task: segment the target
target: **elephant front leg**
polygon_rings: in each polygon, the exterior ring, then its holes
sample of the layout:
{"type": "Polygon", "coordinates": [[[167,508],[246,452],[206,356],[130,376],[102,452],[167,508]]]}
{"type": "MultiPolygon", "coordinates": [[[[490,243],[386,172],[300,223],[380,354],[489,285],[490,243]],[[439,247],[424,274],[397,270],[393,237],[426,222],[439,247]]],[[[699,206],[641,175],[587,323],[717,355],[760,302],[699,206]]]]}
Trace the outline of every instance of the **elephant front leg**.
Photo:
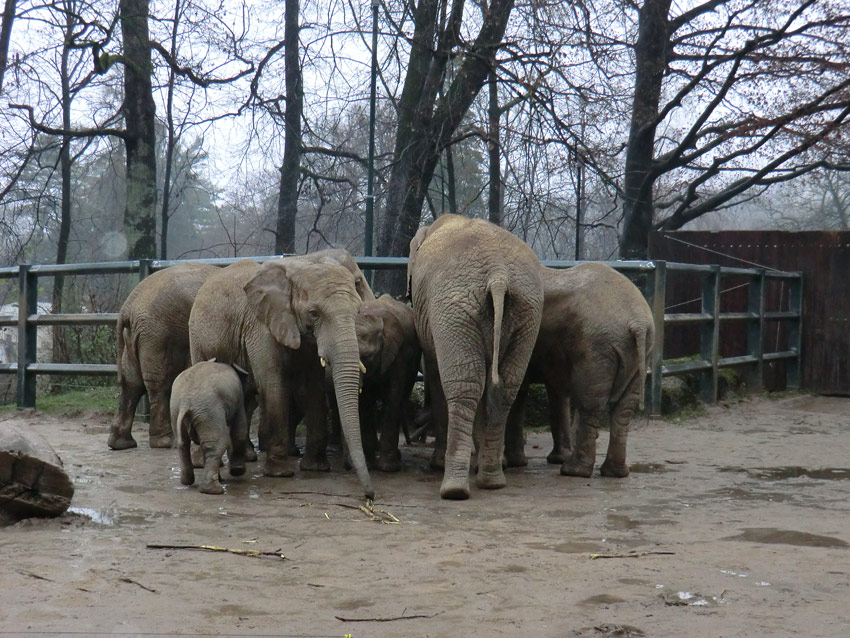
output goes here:
{"type": "MultiPolygon", "coordinates": [[[[403,418],[403,404],[405,396],[401,387],[401,379],[391,381],[389,389],[385,396],[384,406],[381,421],[379,448],[380,452],[377,462],[377,469],[383,472],[399,472],[402,467],[400,451],[398,447],[399,443],[400,424],[403,418]]],[[[373,411],[372,418],[376,416],[373,411]]]]}
{"type": "Polygon", "coordinates": [[[247,416],[242,405],[240,405],[234,418],[233,424],[230,430],[230,450],[228,454],[229,458],[229,471],[232,476],[242,476],[245,472],[246,452],[250,441],[249,437],[247,416]]]}
{"type": "Polygon", "coordinates": [[[524,452],[525,439],[524,432],[524,419],[525,409],[528,392],[528,384],[523,384],[518,393],[508,415],[505,432],[505,449],[504,454],[506,467],[523,467],[528,465],[528,459],[524,452]]]}
{"type": "Polygon", "coordinates": [[[441,380],[437,372],[437,364],[435,359],[432,364],[426,361],[426,371],[428,375],[428,392],[430,403],[430,413],[431,425],[435,439],[434,448],[429,464],[431,468],[441,470],[445,468],[445,461],[447,441],[448,421],[448,412],[446,400],[441,380]]]}
{"type": "Polygon", "coordinates": [[[180,437],[178,444],[178,450],[181,467],[180,480],[182,485],[192,485],[195,479],[194,470],[194,466],[190,451],[191,441],[188,432],[183,432],[180,437]]]}
{"type": "Polygon", "coordinates": [[[266,389],[261,395],[261,404],[262,420],[266,421],[268,436],[268,447],[263,472],[265,476],[274,477],[290,477],[294,475],[294,462],[289,453],[290,441],[290,428],[295,427],[290,421],[291,394],[287,388],[278,387],[266,389]]]}
{"type": "Polygon", "coordinates": [[[563,464],[569,457],[571,451],[570,432],[570,405],[569,396],[548,383],[546,387],[550,418],[550,425],[553,442],[553,448],[547,457],[547,464],[563,464]]]}
{"type": "Polygon", "coordinates": [[[562,464],[560,474],[567,476],[574,476],[587,478],[591,476],[594,468],[596,453],[596,441],[598,437],[601,415],[599,411],[587,411],[579,410],[579,421],[576,431],[576,439],[570,457],[562,464]]]}

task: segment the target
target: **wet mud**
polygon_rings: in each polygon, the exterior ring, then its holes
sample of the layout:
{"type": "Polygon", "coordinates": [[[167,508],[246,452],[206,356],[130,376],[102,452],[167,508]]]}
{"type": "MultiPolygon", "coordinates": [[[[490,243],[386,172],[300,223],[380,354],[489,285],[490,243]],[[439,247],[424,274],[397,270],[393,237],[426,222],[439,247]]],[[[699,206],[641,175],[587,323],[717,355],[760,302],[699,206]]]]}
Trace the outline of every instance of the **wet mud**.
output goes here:
{"type": "Polygon", "coordinates": [[[240,479],[223,475],[226,493],[217,497],[180,484],[176,451],[149,449],[144,424],[136,424],[137,450],[114,452],[106,447],[109,416],[77,415],[60,418],[32,414],[3,416],[42,434],[61,456],[76,489],[70,509],[56,519],[29,519],[0,529],[0,559],[4,564],[0,601],[0,635],[73,635],[362,636],[536,636],[547,637],[664,636],[847,636],[850,625],[850,468],[848,458],[850,399],[790,395],[780,399],[746,399],[682,424],[638,418],[629,439],[630,477],[621,480],[598,475],[608,436],[599,436],[597,470],[590,479],[563,477],[544,458],[551,445],[547,433],[528,433],[529,467],[508,470],[505,490],[474,490],[468,502],[440,501],[439,474],[428,469],[429,446],[403,447],[404,472],[372,476],[378,498],[371,509],[358,499],[358,480],[332,455],[330,473],[298,473],[291,479],[266,479],[257,463],[240,479]]]}

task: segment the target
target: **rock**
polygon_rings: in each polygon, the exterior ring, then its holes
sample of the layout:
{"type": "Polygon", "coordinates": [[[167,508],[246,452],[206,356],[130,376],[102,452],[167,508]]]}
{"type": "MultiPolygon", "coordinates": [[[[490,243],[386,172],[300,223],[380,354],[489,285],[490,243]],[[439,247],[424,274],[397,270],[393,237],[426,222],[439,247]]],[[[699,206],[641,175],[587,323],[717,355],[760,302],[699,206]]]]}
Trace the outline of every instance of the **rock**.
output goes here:
{"type": "Polygon", "coordinates": [[[46,440],[39,434],[31,429],[16,425],[12,422],[0,422],[0,518],[15,520],[37,516],[58,516],[68,508],[74,493],[73,483],[65,471],[61,460],[46,440]]]}

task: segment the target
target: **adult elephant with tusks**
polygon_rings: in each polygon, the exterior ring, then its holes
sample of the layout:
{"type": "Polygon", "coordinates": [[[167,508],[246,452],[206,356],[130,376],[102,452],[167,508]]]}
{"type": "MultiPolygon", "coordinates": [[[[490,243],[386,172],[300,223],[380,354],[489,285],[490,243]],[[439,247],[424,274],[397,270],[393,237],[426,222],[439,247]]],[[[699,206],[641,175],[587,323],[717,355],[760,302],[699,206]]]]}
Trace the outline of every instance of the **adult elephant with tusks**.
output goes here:
{"type": "Polygon", "coordinates": [[[507,231],[486,221],[445,214],[430,226],[420,229],[411,242],[408,266],[408,282],[431,390],[438,445],[445,430],[445,472],[439,495],[447,499],[469,498],[469,468],[474,432],[479,449],[477,485],[488,490],[505,486],[502,458],[507,415],[525,374],[539,328],[543,304],[543,288],[539,273],[540,263],[527,244],[507,231]]]}
{"type": "Polygon", "coordinates": [[[316,393],[317,397],[305,397],[303,405],[307,429],[307,443],[300,469],[327,471],[327,403],[324,399],[325,375],[330,375],[339,409],[342,429],[351,454],[351,459],[367,498],[373,498],[374,493],[363,453],[358,408],[361,368],[355,323],[362,301],[374,297],[351,256],[340,250],[329,250],[306,255],[272,260],[261,265],[251,260],[243,260],[230,265],[211,277],[199,291],[189,319],[190,344],[193,362],[215,358],[218,362],[238,364],[250,373],[249,393],[255,393],[261,409],[261,445],[266,451],[264,474],[268,476],[292,476],[294,460],[289,456],[291,433],[297,424],[291,419],[298,411],[295,404],[297,390],[316,393]]]}

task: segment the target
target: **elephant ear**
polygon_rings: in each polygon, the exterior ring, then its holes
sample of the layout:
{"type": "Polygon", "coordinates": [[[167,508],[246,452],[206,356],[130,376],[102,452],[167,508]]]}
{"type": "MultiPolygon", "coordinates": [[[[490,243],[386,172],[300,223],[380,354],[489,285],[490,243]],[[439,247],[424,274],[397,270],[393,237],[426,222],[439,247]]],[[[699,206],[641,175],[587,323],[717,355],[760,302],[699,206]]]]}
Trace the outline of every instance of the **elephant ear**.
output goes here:
{"type": "Polygon", "coordinates": [[[410,246],[407,268],[407,297],[412,298],[411,282],[413,270],[417,253],[421,245],[427,237],[430,226],[426,226],[419,229],[411,241],[410,246]]]}
{"type": "Polygon", "coordinates": [[[301,335],[292,306],[292,286],[286,266],[282,261],[270,261],[264,263],[253,277],[243,286],[250,305],[278,342],[291,349],[298,349],[301,344],[301,335]]]}
{"type": "Polygon", "coordinates": [[[403,331],[396,326],[397,329],[393,330],[393,326],[384,320],[383,346],[382,347],[380,364],[381,368],[381,374],[385,374],[399,355],[403,341],[403,331]]]}

